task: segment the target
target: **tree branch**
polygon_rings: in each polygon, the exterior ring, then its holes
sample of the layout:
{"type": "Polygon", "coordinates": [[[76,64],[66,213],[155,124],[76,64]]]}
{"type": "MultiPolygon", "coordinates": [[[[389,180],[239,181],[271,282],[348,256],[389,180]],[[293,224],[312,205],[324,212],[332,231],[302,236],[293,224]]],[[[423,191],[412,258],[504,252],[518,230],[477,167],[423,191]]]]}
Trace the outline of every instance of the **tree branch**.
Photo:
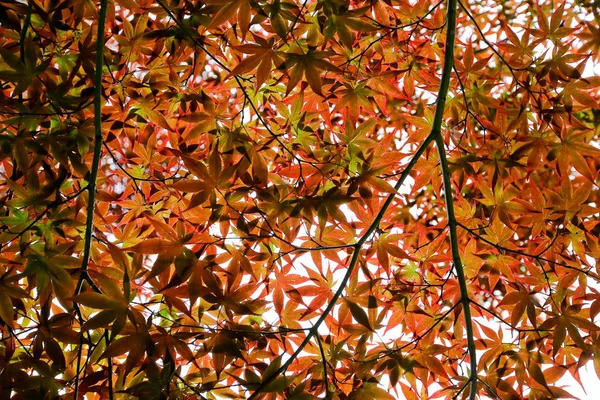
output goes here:
{"type": "Polygon", "coordinates": [[[457,0],[449,0],[447,14],[447,28],[443,71],[437,100],[432,131],[435,135],[435,140],[439,155],[442,172],[445,202],[448,219],[449,237],[451,246],[452,260],[459,285],[464,315],[467,340],[467,348],[470,360],[470,367],[469,380],[470,384],[469,399],[474,400],[477,393],[477,365],[476,350],[471,312],[470,308],[471,304],[464,270],[460,256],[457,232],[457,222],[454,210],[451,179],[451,173],[449,167],[441,128],[443,120],[444,108],[454,64],[454,50],[456,31],[457,0]]]}
{"type": "MultiPolygon", "coordinates": [[[[102,87],[102,77],[104,46],[104,33],[107,14],[107,6],[108,0],[100,0],[100,6],[96,46],[96,65],[94,81],[94,121],[95,133],[93,159],[89,179],[88,188],[88,195],[87,214],[84,239],[84,247],[82,255],[79,279],[75,291],[75,295],[79,294],[83,287],[84,280],[87,280],[87,270],[90,256],[94,214],[95,210],[96,184],[100,161],[102,142],[102,87]]],[[[78,368],[76,378],[73,398],[78,400],[79,382],[79,370],[78,368]]],[[[83,341],[80,341],[77,357],[77,366],[79,367],[81,363],[83,341]]]]}
{"type": "MultiPolygon", "coordinates": [[[[367,230],[354,246],[354,250],[347,270],[332,298],[303,341],[292,355],[276,372],[263,382],[257,389],[247,400],[255,399],[268,384],[287,370],[303,350],[312,338],[317,332],[319,327],[324,321],[333,309],[346,287],[359,259],[361,249],[364,244],[376,230],[396,195],[396,193],[392,193],[388,197],[377,215],[367,230]]],[[[421,156],[435,137],[433,129],[432,131],[417,150],[413,156],[394,187],[397,192],[417,163],[421,156]]]]}

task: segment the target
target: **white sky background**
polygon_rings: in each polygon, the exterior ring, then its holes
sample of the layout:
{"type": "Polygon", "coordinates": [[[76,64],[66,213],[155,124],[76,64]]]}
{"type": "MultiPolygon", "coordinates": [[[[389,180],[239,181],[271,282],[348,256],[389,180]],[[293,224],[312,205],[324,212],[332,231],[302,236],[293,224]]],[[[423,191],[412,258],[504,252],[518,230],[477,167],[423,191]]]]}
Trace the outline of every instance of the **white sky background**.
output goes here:
{"type": "Polygon", "coordinates": [[[557,382],[557,386],[565,385],[565,390],[582,400],[597,400],[600,396],[600,381],[594,370],[593,363],[590,362],[580,370],[580,374],[581,380],[585,387],[586,393],[584,391],[578,383],[569,377],[564,377],[557,382]]]}

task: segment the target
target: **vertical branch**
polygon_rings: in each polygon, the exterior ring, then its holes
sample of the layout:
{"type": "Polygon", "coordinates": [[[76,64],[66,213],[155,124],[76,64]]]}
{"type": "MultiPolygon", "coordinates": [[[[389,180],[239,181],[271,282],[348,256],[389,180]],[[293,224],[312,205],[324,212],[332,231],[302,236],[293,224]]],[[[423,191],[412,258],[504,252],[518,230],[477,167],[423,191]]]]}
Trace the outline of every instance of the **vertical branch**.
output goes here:
{"type": "Polygon", "coordinates": [[[446,41],[445,46],[444,64],[436,106],[432,132],[435,136],[435,140],[439,155],[442,172],[444,191],[445,205],[447,210],[449,234],[453,264],[457,275],[463,308],[467,338],[467,348],[470,360],[470,371],[469,375],[470,391],[469,398],[474,400],[477,393],[477,361],[476,357],[473,327],[470,306],[470,300],[463,265],[460,257],[457,234],[457,222],[454,210],[451,180],[451,176],[446,155],[445,146],[441,128],[442,124],[445,103],[449,88],[454,61],[454,50],[456,31],[457,0],[448,0],[446,41]]]}
{"type": "MultiPolygon", "coordinates": [[[[99,167],[102,143],[102,112],[101,114],[103,53],[104,49],[104,33],[106,17],[107,0],[101,0],[98,27],[96,53],[96,67],[94,81],[94,125],[95,129],[93,158],[88,185],[88,197],[87,216],[85,228],[84,245],[82,256],[81,271],[82,275],[87,275],[87,271],[90,255],[93,226],[93,220],[95,207],[96,187],[96,183],[99,167]]],[[[83,280],[81,276],[76,290],[76,294],[81,291],[81,287],[83,280]]]]}
{"type": "Polygon", "coordinates": [[[443,139],[440,133],[436,138],[436,144],[438,148],[443,178],[445,204],[447,209],[449,232],[449,236],[451,245],[452,261],[456,272],[459,285],[465,321],[465,326],[467,338],[467,348],[470,359],[470,372],[469,379],[471,387],[470,394],[470,399],[474,400],[476,395],[477,383],[477,362],[475,348],[474,336],[470,304],[471,304],[463,265],[460,257],[457,234],[457,223],[454,211],[450,173],[446,156],[443,139]]]}
{"type": "MultiPolygon", "coordinates": [[[[96,50],[96,66],[94,80],[94,123],[95,131],[93,159],[87,188],[88,194],[87,216],[86,221],[84,239],[84,247],[81,260],[80,275],[75,291],[75,295],[79,294],[83,287],[83,283],[87,278],[87,271],[90,255],[95,207],[96,183],[99,167],[102,143],[102,114],[101,110],[102,106],[102,76],[104,48],[104,34],[107,12],[107,4],[108,0],[100,0],[100,6],[97,35],[96,50]]],[[[79,376],[83,346],[83,342],[81,339],[77,356],[77,367],[74,392],[74,399],[78,400],[79,382],[79,376]]]]}

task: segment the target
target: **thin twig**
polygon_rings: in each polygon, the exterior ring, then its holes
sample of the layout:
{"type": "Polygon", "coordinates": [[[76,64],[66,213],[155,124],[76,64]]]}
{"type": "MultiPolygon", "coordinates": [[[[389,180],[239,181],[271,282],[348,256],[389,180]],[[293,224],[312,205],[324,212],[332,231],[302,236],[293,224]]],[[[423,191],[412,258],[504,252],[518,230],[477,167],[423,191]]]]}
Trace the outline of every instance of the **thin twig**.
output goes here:
{"type": "Polygon", "coordinates": [[[184,385],[201,399],[204,400],[206,400],[206,397],[203,396],[202,393],[195,388],[186,381],[180,374],[176,372],[175,375],[184,385]]]}
{"type": "MultiPolygon", "coordinates": [[[[108,394],[109,400],[113,400],[114,398],[113,385],[113,364],[112,357],[108,357],[107,360],[107,364],[108,372],[107,370],[108,378],[107,384],[108,386],[108,394]]],[[[106,343],[106,344],[107,349],[110,343],[110,337],[108,329],[106,329],[104,333],[104,339],[106,343]]]]}
{"type": "Polygon", "coordinates": [[[520,250],[511,249],[503,246],[499,244],[493,242],[485,238],[477,233],[473,230],[458,222],[457,221],[457,225],[478,239],[497,249],[502,251],[520,255],[526,257],[534,259],[538,261],[543,261],[552,265],[560,266],[564,268],[573,270],[584,274],[600,282],[600,276],[599,276],[591,271],[575,267],[558,261],[554,261],[544,257],[539,256],[548,250],[547,248],[545,249],[538,255],[531,254],[520,250]]]}
{"type": "Polygon", "coordinates": [[[321,356],[322,360],[323,370],[323,376],[326,393],[326,398],[330,398],[329,383],[327,367],[327,361],[320,336],[317,333],[316,338],[317,342],[321,356]]]}

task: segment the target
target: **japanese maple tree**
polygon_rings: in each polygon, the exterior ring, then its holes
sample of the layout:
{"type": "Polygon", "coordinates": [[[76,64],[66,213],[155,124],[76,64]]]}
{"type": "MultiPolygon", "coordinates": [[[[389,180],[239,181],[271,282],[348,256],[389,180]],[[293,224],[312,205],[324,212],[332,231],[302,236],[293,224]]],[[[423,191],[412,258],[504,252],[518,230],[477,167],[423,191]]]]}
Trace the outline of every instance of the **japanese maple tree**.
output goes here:
{"type": "Polygon", "coordinates": [[[584,386],[578,371],[591,361],[600,377],[600,223],[600,92],[600,17],[597,0],[472,1],[379,0],[0,0],[0,398],[5,399],[431,399],[543,399],[572,397],[562,377],[584,386]]]}

